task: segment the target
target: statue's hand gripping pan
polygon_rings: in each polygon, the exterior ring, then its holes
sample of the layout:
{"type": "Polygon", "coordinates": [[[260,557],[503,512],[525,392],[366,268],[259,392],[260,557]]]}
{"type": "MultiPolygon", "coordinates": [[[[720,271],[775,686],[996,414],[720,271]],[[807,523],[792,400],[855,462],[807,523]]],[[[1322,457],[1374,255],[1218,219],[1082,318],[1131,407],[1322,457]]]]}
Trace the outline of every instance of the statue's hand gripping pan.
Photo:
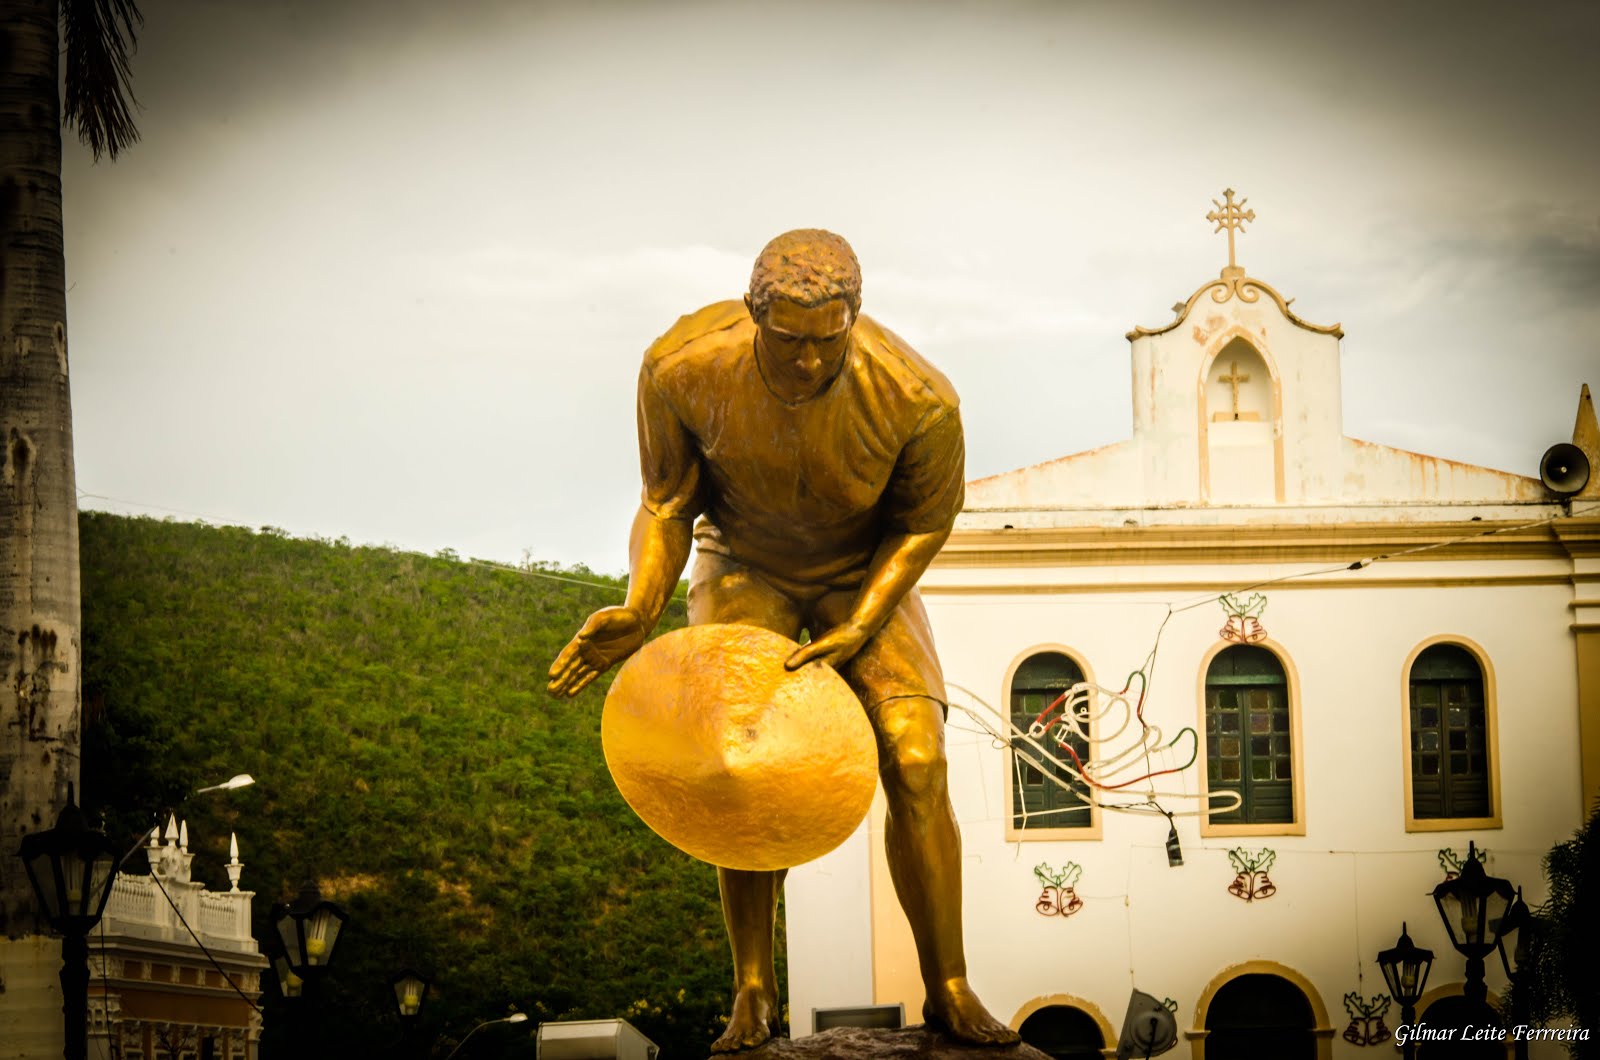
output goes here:
{"type": "Polygon", "coordinates": [[[875,738],[860,701],[832,667],[814,662],[789,673],[783,663],[800,646],[779,634],[747,625],[705,624],[672,631],[647,644],[622,666],[607,696],[600,729],[607,764],[620,793],[641,819],[668,842],[697,858],[725,868],[772,871],[812,861],[845,841],[866,815],[876,786],[875,738]]]}

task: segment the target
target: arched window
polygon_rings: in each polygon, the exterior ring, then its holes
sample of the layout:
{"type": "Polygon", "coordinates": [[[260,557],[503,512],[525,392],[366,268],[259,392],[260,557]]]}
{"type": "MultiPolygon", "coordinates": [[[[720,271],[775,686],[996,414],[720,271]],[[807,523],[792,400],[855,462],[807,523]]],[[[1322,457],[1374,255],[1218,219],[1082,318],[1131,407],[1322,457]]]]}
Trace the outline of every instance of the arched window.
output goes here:
{"type": "Polygon", "coordinates": [[[1214,504],[1267,503],[1283,499],[1283,456],[1276,385],[1270,365],[1259,348],[1247,337],[1240,333],[1224,344],[1207,365],[1201,388],[1201,479],[1205,497],[1214,504]]]}
{"type": "MultiPolygon", "coordinates": [[[[1013,829],[1020,830],[1086,829],[1094,825],[1087,787],[1070,776],[1066,769],[1045,759],[1029,739],[1014,735],[1012,741],[1014,752],[1009,758],[1013,829]]],[[[1029,657],[1014,671],[1010,689],[1010,712],[1013,725],[1024,733],[1068,689],[1085,679],[1081,667],[1065,653],[1045,650],[1029,657]]],[[[1054,733],[1065,730],[1067,742],[1082,760],[1088,757],[1088,743],[1070,730],[1055,729],[1037,741],[1055,758],[1070,765],[1072,757],[1055,743],[1054,733]]],[[[1087,701],[1076,705],[1080,725],[1087,731],[1087,701]]],[[[1062,708],[1058,706],[1053,714],[1058,716],[1062,708]]]]}
{"type": "Polygon", "coordinates": [[[1236,645],[1222,650],[1213,658],[1205,678],[1205,714],[1208,790],[1240,792],[1242,803],[1236,811],[1208,814],[1208,822],[1213,825],[1290,823],[1296,820],[1294,800],[1292,722],[1288,683],[1282,663],[1273,652],[1260,646],[1236,645]]]}
{"type": "Polygon", "coordinates": [[[1419,652],[1409,672],[1409,694],[1412,816],[1417,819],[1486,818],[1492,816],[1490,742],[1483,671],[1476,657],[1461,644],[1436,643],[1419,652]]]}
{"type": "Polygon", "coordinates": [[[1023,1042],[1057,1060],[1100,1060],[1105,1054],[1106,1043],[1105,1038],[1095,1019],[1081,1009],[1068,1005],[1050,1005],[1034,1012],[1025,1019],[1018,1030],[1023,1042]]]}
{"type": "Polygon", "coordinates": [[[1295,984],[1280,976],[1264,973],[1250,973],[1231,979],[1218,990],[1206,1010],[1204,1054],[1207,1060],[1256,1060],[1268,1057],[1279,1060],[1311,1060],[1317,1056],[1317,1045],[1313,1030],[1317,1024],[1311,1003],[1295,984]]]}

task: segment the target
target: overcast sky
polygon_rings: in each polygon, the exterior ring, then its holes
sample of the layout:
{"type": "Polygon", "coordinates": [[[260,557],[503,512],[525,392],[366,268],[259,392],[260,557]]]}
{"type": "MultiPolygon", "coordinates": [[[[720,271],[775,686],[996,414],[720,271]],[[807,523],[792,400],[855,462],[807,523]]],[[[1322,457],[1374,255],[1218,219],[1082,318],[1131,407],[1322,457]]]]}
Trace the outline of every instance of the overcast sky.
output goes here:
{"type": "Polygon", "coordinates": [[[864,267],[864,306],[949,374],[963,398],[971,479],[1119,440],[1130,433],[1128,329],[1158,324],[1226,262],[1226,242],[1203,217],[1226,185],[1246,196],[1258,219],[1240,239],[1239,261],[1315,323],[1342,322],[1346,434],[1530,475],[1546,446],[1569,437],[1581,382],[1600,384],[1600,65],[1600,6],[1591,4],[1253,3],[440,3],[417,0],[149,0],[134,67],[142,141],[112,165],[69,142],[64,165],[77,474],[83,507],[206,519],[516,562],[522,555],[620,572],[638,487],[632,393],[641,351],[681,313],[743,292],[756,251],[790,227],[831,227],[851,240],[864,267]]]}

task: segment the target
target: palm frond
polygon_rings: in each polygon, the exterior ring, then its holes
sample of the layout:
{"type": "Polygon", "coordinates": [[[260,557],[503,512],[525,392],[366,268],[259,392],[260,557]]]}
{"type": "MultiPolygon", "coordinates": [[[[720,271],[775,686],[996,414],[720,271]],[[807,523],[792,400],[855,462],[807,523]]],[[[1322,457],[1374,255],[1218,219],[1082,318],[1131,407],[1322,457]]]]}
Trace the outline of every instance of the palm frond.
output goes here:
{"type": "Polygon", "coordinates": [[[97,161],[104,152],[114,160],[120,150],[136,142],[139,136],[130,108],[138,105],[132,93],[129,56],[137,44],[136,27],[143,27],[143,17],[133,0],[61,0],[61,23],[66,62],[63,122],[78,129],[80,140],[90,147],[97,161]]]}

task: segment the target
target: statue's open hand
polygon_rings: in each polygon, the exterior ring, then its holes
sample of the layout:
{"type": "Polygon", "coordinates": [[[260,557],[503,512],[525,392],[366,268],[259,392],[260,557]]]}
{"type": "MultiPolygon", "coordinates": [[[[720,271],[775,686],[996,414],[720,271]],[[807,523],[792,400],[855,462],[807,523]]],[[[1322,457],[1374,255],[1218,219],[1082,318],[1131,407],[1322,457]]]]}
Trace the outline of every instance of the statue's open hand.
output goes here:
{"type": "Polygon", "coordinates": [[[565,696],[576,695],[612,666],[631,655],[643,645],[647,636],[640,615],[629,607],[608,607],[592,614],[578,633],[562,650],[550,668],[548,690],[552,695],[565,696]]]}
{"type": "Polygon", "coordinates": [[[819,638],[810,642],[791,655],[785,662],[785,669],[793,671],[809,662],[821,660],[839,670],[864,647],[871,634],[866,630],[853,624],[848,623],[834,628],[819,638]]]}

